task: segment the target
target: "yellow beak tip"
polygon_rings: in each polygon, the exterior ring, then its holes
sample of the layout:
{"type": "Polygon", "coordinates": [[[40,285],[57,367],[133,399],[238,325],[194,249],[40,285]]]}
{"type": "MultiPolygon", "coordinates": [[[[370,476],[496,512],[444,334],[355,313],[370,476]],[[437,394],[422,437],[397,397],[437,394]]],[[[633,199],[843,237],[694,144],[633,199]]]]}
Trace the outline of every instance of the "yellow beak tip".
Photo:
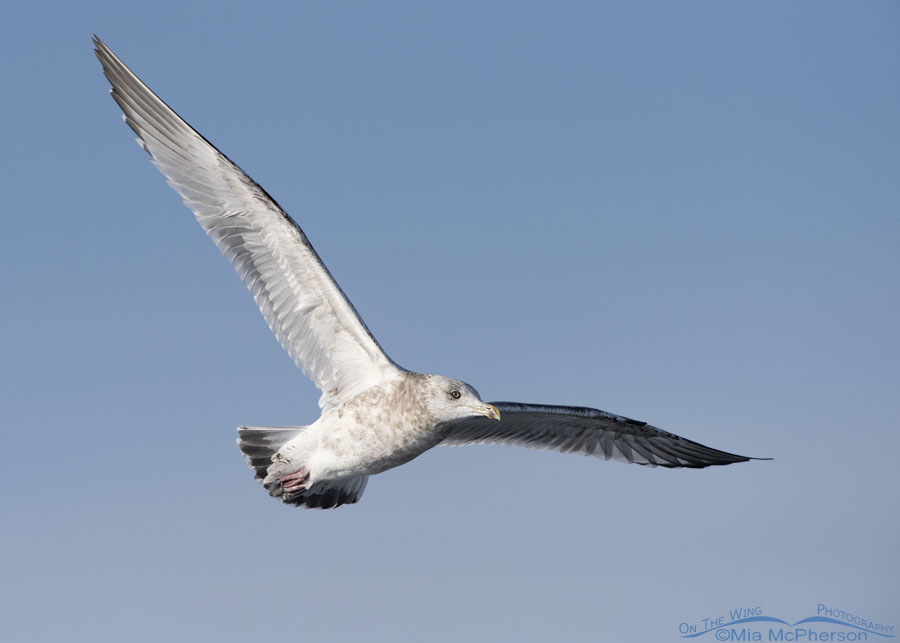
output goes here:
{"type": "Polygon", "coordinates": [[[499,409],[495,406],[487,403],[483,403],[480,405],[472,407],[472,412],[477,415],[483,416],[490,419],[499,421],[501,416],[499,409]]]}

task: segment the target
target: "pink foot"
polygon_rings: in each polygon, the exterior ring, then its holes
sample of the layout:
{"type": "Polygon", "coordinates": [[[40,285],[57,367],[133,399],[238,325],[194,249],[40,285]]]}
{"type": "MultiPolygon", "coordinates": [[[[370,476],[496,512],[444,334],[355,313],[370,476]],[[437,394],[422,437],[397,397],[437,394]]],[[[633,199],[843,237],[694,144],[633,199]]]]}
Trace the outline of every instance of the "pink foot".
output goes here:
{"type": "Polygon", "coordinates": [[[309,480],[309,472],[306,467],[302,467],[301,469],[291,474],[282,477],[277,481],[282,487],[282,491],[284,495],[292,495],[301,492],[307,488],[306,482],[309,480]]]}

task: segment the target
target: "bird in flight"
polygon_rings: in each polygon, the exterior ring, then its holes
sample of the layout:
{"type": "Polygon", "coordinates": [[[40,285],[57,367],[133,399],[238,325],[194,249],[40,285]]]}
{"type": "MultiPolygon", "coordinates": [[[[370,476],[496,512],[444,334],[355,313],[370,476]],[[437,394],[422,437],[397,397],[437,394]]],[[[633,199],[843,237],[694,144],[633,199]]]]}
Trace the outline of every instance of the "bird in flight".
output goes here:
{"type": "Polygon", "coordinates": [[[457,379],[408,371],[388,357],[325,266],[300,227],[267,192],[162,101],[95,35],[95,53],[112,88],[110,92],[141,146],[247,286],[274,335],[296,364],[321,390],[319,419],[306,426],[284,427],[238,426],[238,447],[268,493],[289,505],[327,509],[359,501],[369,477],[407,462],[437,445],[506,444],[593,456],[649,466],[701,468],[755,459],[714,449],[635,420],[591,408],[503,402],[484,403],[475,388],[457,379]]]}

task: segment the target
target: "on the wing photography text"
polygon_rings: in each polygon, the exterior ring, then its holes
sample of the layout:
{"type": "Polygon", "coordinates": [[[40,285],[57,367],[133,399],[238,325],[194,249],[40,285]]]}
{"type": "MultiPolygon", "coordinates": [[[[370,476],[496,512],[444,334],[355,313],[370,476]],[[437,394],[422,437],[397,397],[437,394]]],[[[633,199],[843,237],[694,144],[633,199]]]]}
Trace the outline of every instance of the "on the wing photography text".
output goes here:
{"type": "Polygon", "coordinates": [[[896,638],[894,625],[867,618],[855,612],[838,608],[818,602],[815,615],[792,622],[765,614],[762,606],[740,607],[731,610],[726,614],[701,618],[693,622],[681,622],[677,628],[683,639],[712,636],[716,641],[775,641],[779,642],[864,641],[896,638]]]}

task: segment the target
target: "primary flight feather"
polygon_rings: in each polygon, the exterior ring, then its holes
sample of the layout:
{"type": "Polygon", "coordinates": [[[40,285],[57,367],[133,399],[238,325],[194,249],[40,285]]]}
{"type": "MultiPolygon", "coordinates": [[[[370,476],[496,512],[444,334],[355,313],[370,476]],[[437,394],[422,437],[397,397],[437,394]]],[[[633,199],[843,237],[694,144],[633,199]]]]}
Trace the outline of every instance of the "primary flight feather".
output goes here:
{"type": "Polygon", "coordinates": [[[359,501],[369,476],[405,463],[434,446],[498,443],[569,452],[652,466],[697,468],[746,461],[750,458],[719,451],[634,420],[590,408],[496,402],[484,404],[476,390],[464,382],[440,376],[414,373],[400,367],[386,355],[318,256],[301,228],[260,186],[173,111],[95,36],[95,52],[112,87],[111,93],[140,144],[250,290],[272,332],[297,365],[320,389],[321,416],[311,425],[295,427],[239,427],[238,446],[268,492],[288,504],[312,508],[330,508],[359,501]]]}

